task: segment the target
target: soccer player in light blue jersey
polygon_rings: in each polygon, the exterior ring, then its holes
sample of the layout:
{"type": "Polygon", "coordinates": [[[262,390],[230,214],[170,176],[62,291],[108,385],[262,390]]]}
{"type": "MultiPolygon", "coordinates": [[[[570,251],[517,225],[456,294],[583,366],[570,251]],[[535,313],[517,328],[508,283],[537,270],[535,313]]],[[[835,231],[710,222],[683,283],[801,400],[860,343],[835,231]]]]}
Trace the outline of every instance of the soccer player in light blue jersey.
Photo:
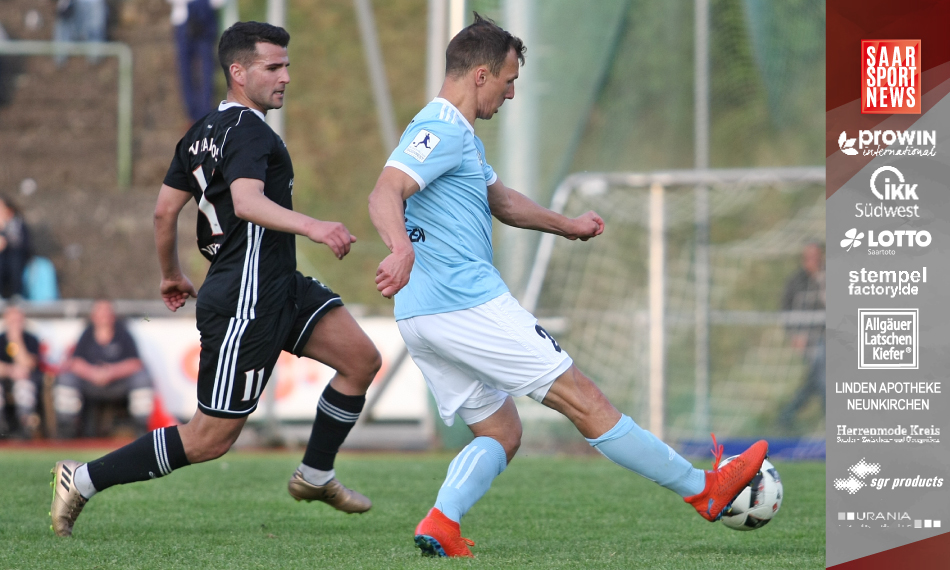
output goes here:
{"type": "Polygon", "coordinates": [[[568,417],[590,444],[614,462],[679,494],[707,520],[714,521],[756,473],[767,454],[767,442],[757,442],[738,458],[719,469],[722,448],[714,444],[715,461],[712,471],[696,469],[667,445],[618,410],[576,366],[566,352],[511,295],[492,263],[492,215],[506,225],[552,233],[574,240],[595,238],[605,230],[602,218],[592,211],[572,219],[550,211],[504,185],[485,159],[484,146],[473,130],[474,119],[490,119],[515,92],[514,87],[526,51],[521,40],[476,13],[474,22],[451,41],[446,52],[446,77],[439,95],[416,115],[388,160],[368,201],[372,221],[392,253],[378,265],[376,285],[384,297],[395,297],[395,317],[410,354],[423,373],[445,423],[451,425],[457,412],[476,438],[452,461],[434,506],[416,528],[415,541],[425,555],[470,556],[473,542],[461,536],[459,520],[483,495],[519,449],[522,427],[512,396],[528,396],[568,417]]]}

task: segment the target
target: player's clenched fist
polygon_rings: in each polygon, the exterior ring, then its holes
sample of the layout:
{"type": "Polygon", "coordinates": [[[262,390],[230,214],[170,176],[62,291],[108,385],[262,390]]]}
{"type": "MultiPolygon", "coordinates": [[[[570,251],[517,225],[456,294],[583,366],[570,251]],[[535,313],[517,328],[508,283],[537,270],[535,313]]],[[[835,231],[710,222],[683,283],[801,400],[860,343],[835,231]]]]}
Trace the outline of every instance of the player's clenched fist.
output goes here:
{"type": "Polygon", "coordinates": [[[394,252],[385,258],[378,267],[375,281],[377,285],[377,289],[385,298],[391,298],[408,283],[415,255],[411,248],[404,252],[394,252]]]}
{"type": "Polygon", "coordinates": [[[605,225],[603,219],[595,212],[589,211],[573,219],[573,228],[564,237],[573,240],[579,239],[585,241],[592,237],[600,235],[604,230],[605,225]]]}
{"type": "Polygon", "coordinates": [[[339,260],[349,253],[351,244],[357,241],[356,237],[351,235],[343,223],[336,222],[318,221],[312,226],[312,230],[307,235],[308,238],[317,243],[322,243],[326,245],[331,249],[339,260]]]}

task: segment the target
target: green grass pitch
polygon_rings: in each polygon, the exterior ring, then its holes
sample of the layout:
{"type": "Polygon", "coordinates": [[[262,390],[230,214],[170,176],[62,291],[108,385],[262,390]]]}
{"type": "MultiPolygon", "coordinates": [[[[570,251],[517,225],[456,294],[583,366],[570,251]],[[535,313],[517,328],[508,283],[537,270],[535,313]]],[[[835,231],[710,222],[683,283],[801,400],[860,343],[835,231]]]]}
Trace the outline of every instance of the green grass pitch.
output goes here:
{"type": "MultiPolygon", "coordinates": [[[[374,509],[363,515],[343,515],[320,503],[297,503],[286,493],[286,482],[298,463],[301,454],[233,452],[216,461],[183,469],[159,480],[112,488],[91,500],[78,520],[72,539],[56,538],[49,529],[50,469],[63,452],[16,451],[7,449],[0,452],[0,568],[126,569],[335,568],[600,568],[695,569],[734,568],[824,568],[824,463],[775,462],[782,476],[786,495],[780,514],[766,528],[742,533],[702,519],[677,496],[596,456],[519,456],[495,482],[488,495],[462,520],[463,535],[476,541],[474,561],[422,558],[412,542],[414,526],[432,505],[451,454],[344,454],[337,460],[337,474],[342,481],[373,499],[374,509]]],[[[88,461],[101,454],[84,450],[64,456],[88,461]]]]}

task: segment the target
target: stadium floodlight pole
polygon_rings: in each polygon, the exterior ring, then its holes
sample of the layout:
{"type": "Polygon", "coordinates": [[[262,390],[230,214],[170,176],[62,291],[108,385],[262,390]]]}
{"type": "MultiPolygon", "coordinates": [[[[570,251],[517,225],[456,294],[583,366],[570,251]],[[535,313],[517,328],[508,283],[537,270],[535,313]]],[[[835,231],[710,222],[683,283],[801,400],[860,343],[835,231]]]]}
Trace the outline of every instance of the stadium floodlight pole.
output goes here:
{"type": "Polygon", "coordinates": [[[221,13],[220,18],[221,29],[225,30],[240,20],[239,9],[239,4],[238,0],[227,0],[221,13]]]}
{"type": "Polygon", "coordinates": [[[26,40],[0,40],[0,55],[26,55],[113,56],[118,59],[117,149],[117,181],[120,188],[126,189],[131,185],[132,169],[132,119],[133,67],[132,52],[127,44],[119,42],[61,42],[26,40]]]}
{"type": "MultiPolygon", "coordinates": [[[[517,190],[532,200],[538,200],[539,158],[538,140],[540,96],[538,86],[538,81],[541,65],[540,56],[536,56],[521,71],[517,82],[515,98],[506,102],[499,116],[501,121],[501,133],[500,176],[508,186],[517,190]]],[[[501,256],[499,269],[506,283],[514,290],[522,289],[526,281],[532,250],[538,239],[537,234],[502,224],[500,234],[502,246],[497,250],[501,256]]],[[[543,54],[543,50],[535,47],[539,36],[534,33],[541,7],[535,0],[504,0],[503,20],[505,28],[521,38],[529,50],[534,49],[534,54],[543,54]]]]}
{"type": "Polygon", "coordinates": [[[655,182],[650,186],[649,243],[649,352],[650,356],[649,377],[649,430],[662,441],[664,437],[665,415],[665,273],[665,221],[664,186],[659,182],[655,182]]]}
{"type": "MultiPolygon", "coordinates": [[[[710,431],[709,403],[710,369],[709,353],[710,269],[709,187],[701,183],[694,189],[695,217],[695,352],[694,425],[697,438],[710,431]]],[[[709,0],[695,0],[694,51],[695,60],[694,87],[694,121],[695,169],[702,171],[709,170],[709,135],[710,131],[709,106],[709,0]]]]}
{"type": "Polygon", "coordinates": [[[430,100],[437,96],[443,83],[445,66],[445,50],[447,46],[447,6],[445,0],[428,0],[428,26],[426,72],[426,99],[430,100]]]}
{"type": "Polygon", "coordinates": [[[397,126],[390,92],[386,76],[384,61],[379,42],[372,6],[369,0],[354,0],[354,7],[356,12],[372,90],[375,102],[382,141],[384,148],[384,154],[389,154],[398,144],[397,126]]]}
{"type": "MultiPolygon", "coordinates": [[[[266,18],[267,16],[267,22],[275,26],[286,27],[286,9],[285,0],[268,0],[266,18]]],[[[266,122],[282,140],[284,137],[284,109],[271,109],[266,113],[266,122]]]]}
{"type": "Polygon", "coordinates": [[[426,59],[426,98],[430,100],[438,95],[444,80],[445,66],[445,51],[450,40],[465,26],[467,15],[467,2],[463,0],[428,0],[427,54],[426,59]]]}

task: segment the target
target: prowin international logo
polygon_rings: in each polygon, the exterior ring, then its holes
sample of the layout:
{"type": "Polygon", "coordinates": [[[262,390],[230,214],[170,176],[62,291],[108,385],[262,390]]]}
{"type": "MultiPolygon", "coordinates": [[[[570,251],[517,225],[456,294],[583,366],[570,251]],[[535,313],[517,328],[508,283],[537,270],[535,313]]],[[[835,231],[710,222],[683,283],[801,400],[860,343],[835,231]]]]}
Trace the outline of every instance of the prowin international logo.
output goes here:
{"type": "Polygon", "coordinates": [[[936,130],[907,130],[903,131],[885,130],[859,130],[857,136],[853,138],[849,137],[847,131],[842,131],[838,138],[839,149],[844,154],[850,156],[862,155],[868,157],[907,156],[936,156],[936,130]]]}

